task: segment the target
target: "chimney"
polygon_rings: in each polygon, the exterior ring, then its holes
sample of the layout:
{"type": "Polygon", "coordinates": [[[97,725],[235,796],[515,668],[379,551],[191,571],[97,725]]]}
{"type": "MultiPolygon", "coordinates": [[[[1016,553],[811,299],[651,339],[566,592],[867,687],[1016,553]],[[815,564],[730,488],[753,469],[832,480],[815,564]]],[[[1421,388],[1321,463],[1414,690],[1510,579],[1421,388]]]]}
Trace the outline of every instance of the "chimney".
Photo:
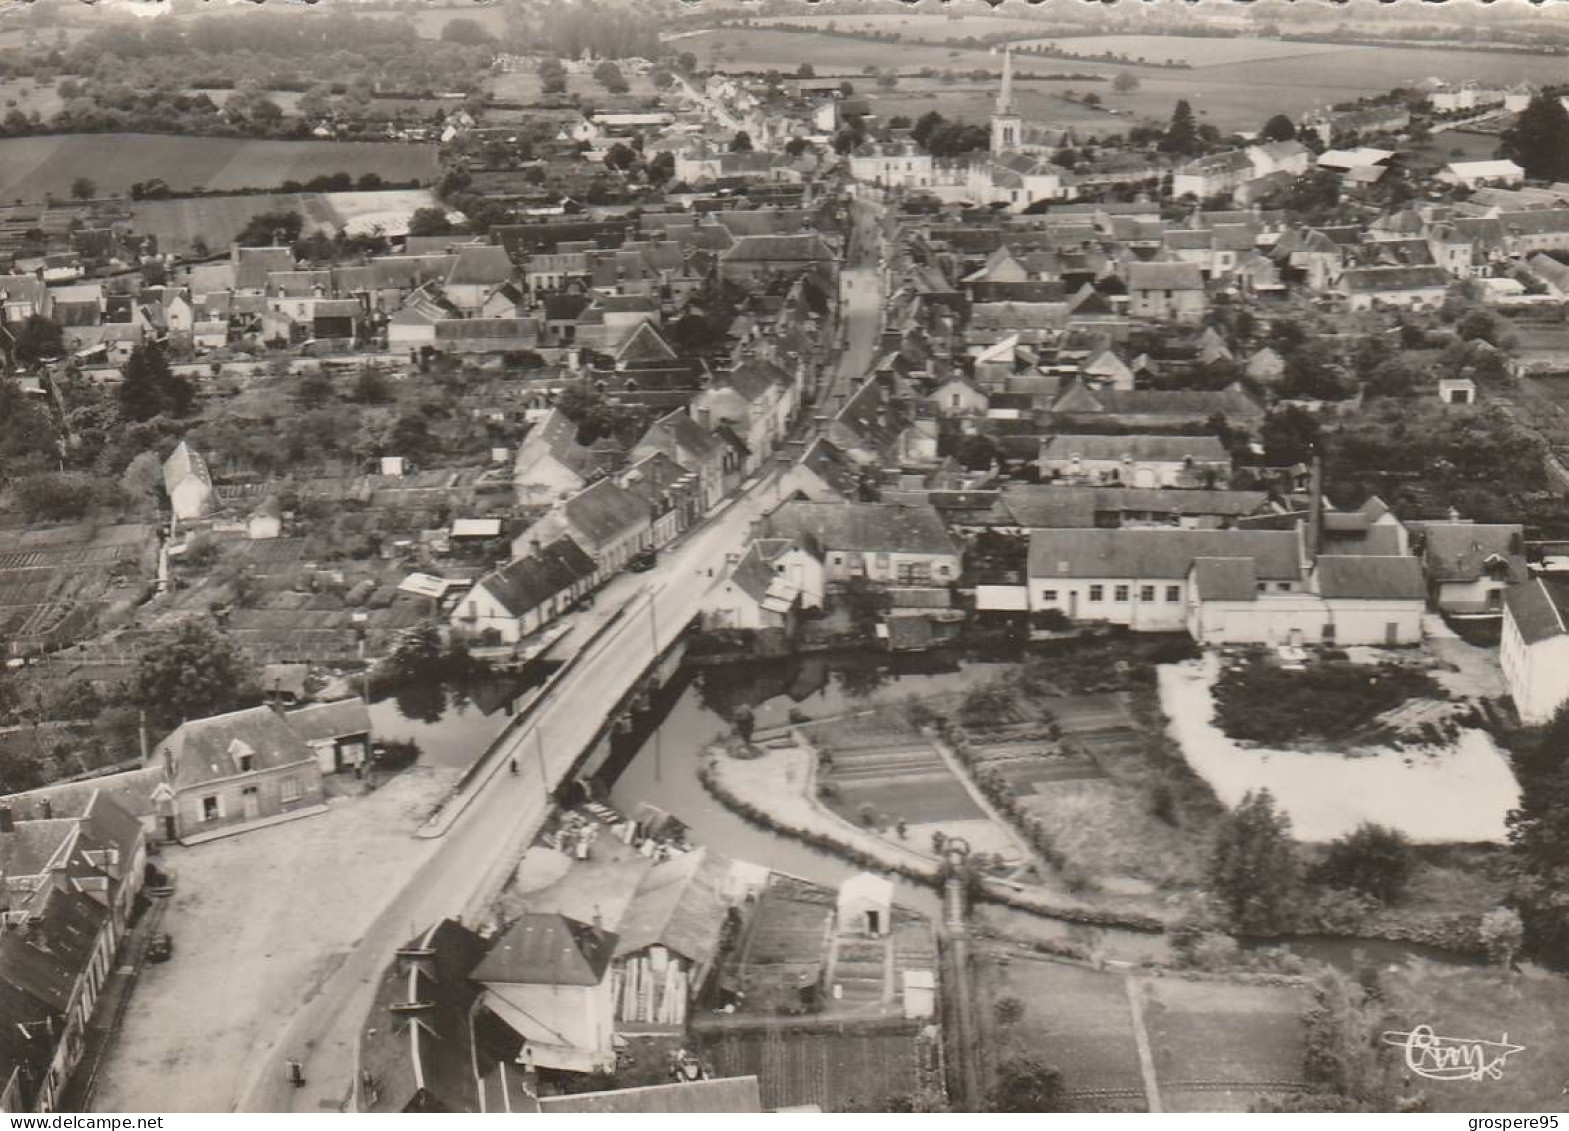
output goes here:
{"type": "Polygon", "coordinates": [[[1315,451],[1312,459],[1309,488],[1310,494],[1309,526],[1306,539],[1309,560],[1316,561],[1319,554],[1321,543],[1323,512],[1323,472],[1321,455],[1315,451]]]}
{"type": "Polygon", "coordinates": [[[10,806],[0,806],[0,833],[10,833],[15,831],[15,822],[13,812],[10,806]]]}

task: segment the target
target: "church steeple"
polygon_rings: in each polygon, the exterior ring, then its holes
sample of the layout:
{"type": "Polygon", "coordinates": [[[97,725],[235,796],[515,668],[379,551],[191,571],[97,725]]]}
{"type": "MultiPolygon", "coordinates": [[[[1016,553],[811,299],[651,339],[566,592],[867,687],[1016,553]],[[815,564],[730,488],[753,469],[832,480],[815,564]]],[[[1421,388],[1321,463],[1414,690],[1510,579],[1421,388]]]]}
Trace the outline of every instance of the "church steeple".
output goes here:
{"type": "Polygon", "coordinates": [[[1014,111],[1012,101],[1012,77],[1011,50],[1005,48],[1000,87],[994,113],[991,119],[991,152],[995,155],[1016,149],[1021,145],[1023,137],[1023,121],[1014,111]]]}

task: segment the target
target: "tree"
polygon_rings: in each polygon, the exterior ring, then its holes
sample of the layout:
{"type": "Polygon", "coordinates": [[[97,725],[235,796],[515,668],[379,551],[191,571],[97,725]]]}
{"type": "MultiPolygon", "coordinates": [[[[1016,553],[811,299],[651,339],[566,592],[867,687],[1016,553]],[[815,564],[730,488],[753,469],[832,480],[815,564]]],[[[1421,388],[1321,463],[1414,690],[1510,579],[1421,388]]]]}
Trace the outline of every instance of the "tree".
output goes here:
{"type": "Polygon", "coordinates": [[[1379,1009],[1361,984],[1338,969],[1326,968],[1313,986],[1314,1002],[1304,1016],[1306,1035],[1304,1074],[1323,1091],[1374,1111],[1393,1111],[1398,1087],[1393,1049],[1382,1041],[1381,1034],[1386,1027],[1379,1009]]]}
{"type": "Polygon", "coordinates": [[[1199,137],[1195,116],[1189,103],[1185,100],[1179,100],[1176,104],[1170,123],[1158,146],[1161,152],[1187,156],[1197,155],[1203,148],[1199,137]]]}
{"type": "Polygon", "coordinates": [[[855,93],[855,86],[848,80],[842,80],[839,84],[838,90],[841,96],[847,98],[852,97],[855,93]]]}
{"type": "Polygon", "coordinates": [[[1506,970],[1511,966],[1522,941],[1524,928],[1519,914],[1508,907],[1499,907],[1485,914],[1480,921],[1478,931],[1479,939],[1487,950],[1490,958],[1502,968],[1506,970]]]}
{"type": "Polygon", "coordinates": [[[276,245],[291,246],[300,236],[305,221],[298,211],[278,211],[257,214],[252,216],[236,237],[235,242],[241,246],[272,246],[276,245]]]}
{"type": "Polygon", "coordinates": [[[361,370],[356,379],[352,395],[355,401],[368,405],[384,404],[392,399],[392,391],[385,377],[376,369],[367,367],[361,370]]]}
{"type": "Polygon", "coordinates": [[[494,38],[486,28],[476,20],[464,16],[448,20],[443,27],[440,37],[442,41],[470,46],[480,46],[494,43],[494,38]]]}
{"type": "Polygon", "coordinates": [[[78,176],[72,183],[70,187],[71,196],[76,200],[85,201],[94,199],[97,194],[97,186],[91,179],[85,176],[78,176]]]}
{"type": "Polygon", "coordinates": [[[567,76],[565,68],[559,59],[547,58],[539,62],[538,73],[542,83],[542,92],[546,94],[557,94],[566,92],[567,76]]]}
{"type": "Polygon", "coordinates": [[[997,1024],[1004,1027],[1011,1027],[1021,1021],[1025,1013],[1025,1003],[1019,998],[1015,996],[1006,996],[996,1000],[994,1004],[994,1014],[997,1024]]]}
{"type": "Polygon", "coordinates": [[[998,1066],[994,1084],[984,1104],[984,1111],[995,1113],[1051,1113],[1065,1111],[1067,1103],[1066,1092],[1060,1072],[1031,1056],[1017,1056],[1004,1061],[998,1066]]]}
{"type": "Polygon", "coordinates": [[[639,155],[635,149],[623,142],[617,142],[610,147],[605,156],[604,162],[608,168],[620,172],[624,172],[636,165],[639,155]]]}
{"type": "Polygon", "coordinates": [[[619,67],[609,59],[599,62],[594,71],[594,78],[612,94],[624,94],[628,92],[629,86],[619,67]]]}
{"type": "Polygon", "coordinates": [[[811,79],[816,77],[815,67],[809,62],[802,62],[796,71],[796,77],[803,79],[811,79]]]}
{"type": "Polygon", "coordinates": [[[805,137],[793,137],[785,144],[784,151],[788,157],[798,157],[805,153],[810,146],[810,142],[805,137]]]}
{"type": "Polygon", "coordinates": [[[17,363],[24,366],[29,366],[44,360],[59,357],[63,352],[63,330],[57,323],[40,315],[32,314],[27,317],[20,326],[14,330],[15,356],[17,363]]]}
{"type": "Polygon", "coordinates": [[[187,620],[180,625],[171,639],[149,648],[142,656],[130,683],[130,698],[160,729],[171,730],[186,720],[198,719],[251,705],[260,699],[259,677],[254,665],[230,640],[206,620],[187,620]]]}
{"type": "Polygon", "coordinates": [[[1533,953],[1559,955],[1569,953],[1569,860],[1569,761],[1563,757],[1569,746],[1569,704],[1559,708],[1552,721],[1543,729],[1537,751],[1517,761],[1517,772],[1521,782],[1521,805],[1507,816],[1513,878],[1513,898],[1524,925],[1525,941],[1533,953]]]}
{"type": "Polygon", "coordinates": [[[134,348],[123,369],[123,380],[118,393],[121,412],[125,419],[134,422],[149,420],[158,415],[181,416],[188,414],[194,401],[195,391],[189,381],[172,373],[162,343],[153,342],[139,345],[134,348]]]}
{"type": "Polygon", "coordinates": [[[436,236],[452,234],[453,226],[444,209],[426,206],[416,209],[410,218],[409,236],[436,236]]]}
{"type": "Polygon", "coordinates": [[[1514,161],[1523,168],[1528,178],[1558,181],[1569,178],[1569,116],[1557,97],[1543,92],[1534,97],[1512,127],[1503,134],[1500,156],[1514,161]]]}
{"type": "Polygon", "coordinates": [[[1261,138],[1267,141],[1276,142],[1291,140],[1295,139],[1297,133],[1295,125],[1290,118],[1283,114],[1276,114],[1267,121],[1260,131],[1261,138]]]}
{"type": "Polygon", "coordinates": [[[1386,904],[1398,903],[1410,879],[1414,865],[1410,843],[1399,830],[1364,822],[1356,830],[1331,842],[1325,858],[1313,871],[1313,879],[1334,887],[1350,889],[1386,904]]]}
{"type": "Polygon", "coordinates": [[[689,76],[695,74],[697,67],[697,60],[695,54],[689,51],[683,51],[677,57],[677,65],[681,72],[689,76]]]}
{"type": "Polygon", "coordinates": [[[162,462],[154,451],[143,451],[136,455],[127,466],[120,479],[120,486],[132,504],[156,502],[163,486],[162,462]]]}
{"type": "Polygon", "coordinates": [[[334,386],[332,380],[322,371],[318,370],[303,376],[296,387],[294,400],[302,408],[308,410],[318,409],[331,402],[334,396],[334,386]]]}
{"type": "Polygon", "coordinates": [[[1211,867],[1211,880],[1238,931],[1260,934],[1278,933],[1287,926],[1296,899],[1298,872],[1289,816],[1278,810],[1268,789],[1247,793],[1240,804],[1222,822],[1211,867]]]}
{"type": "Polygon", "coordinates": [[[1141,81],[1133,73],[1124,71],[1118,74],[1114,79],[1112,83],[1113,90],[1120,94],[1130,93],[1139,89],[1141,81]]]}
{"type": "Polygon", "coordinates": [[[734,136],[729,144],[729,151],[735,153],[746,153],[753,152],[753,142],[748,131],[740,130],[734,136]]]}

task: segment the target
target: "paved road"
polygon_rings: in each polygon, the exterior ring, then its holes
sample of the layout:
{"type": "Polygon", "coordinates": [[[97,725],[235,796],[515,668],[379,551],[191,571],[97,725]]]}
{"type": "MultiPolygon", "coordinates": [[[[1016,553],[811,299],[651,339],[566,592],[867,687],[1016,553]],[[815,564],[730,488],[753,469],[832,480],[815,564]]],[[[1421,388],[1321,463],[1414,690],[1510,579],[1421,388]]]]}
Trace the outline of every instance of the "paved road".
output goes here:
{"type": "Polygon", "coordinates": [[[245,1111],[314,1111],[339,1108],[351,1091],[357,1035],[369,1009],[377,978],[405,941],[434,921],[453,914],[475,923],[549,810],[549,786],[559,781],[594,737],[609,710],[688,623],[707,589],[718,583],[727,554],[742,549],[753,522],[778,501],[772,476],[755,486],[648,573],[632,575],[634,593],[622,620],[584,654],[571,678],[541,704],[533,724],[518,731],[513,748],[501,750],[495,764],[499,769],[515,752],[522,772],[485,774],[478,793],[432,854],[403,888],[389,892],[386,908],[345,959],[295,1015],[279,1040],[260,1057],[235,1109],[245,1111]],[[303,1061],[308,1084],[297,1090],[284,1080],[284,1062],[290,1055],[303,1061]]]}
{"type": "MultiPolygon", "coordinates": [[[[582,654],[573,673],[537,707],[534,723],[519,730],[510,746],[501,748],[437,848],[403,887],[389,893],[386,907],[337,970],[327,977],[291,1020],[281,1037],[260,1057],[235,1109],[267,1112],[337,1110],[352,1091],[357,1038],[371,1004],[377,980],[399,946],[434,921],[455,914],[475,923],[548,813],[550,791],[595,736],[610,709],[692,619],[704,594],[722,577],[727,554],[742,550],[753,522],[779,502],[774,475],[768,475],[645,574],[624,574],[597,598],[594,620],[620,606],[624,616],[582,654]],[[302,1060],[308,1084],[297,1090],[283,1078],[286,1058],[302,1060]],[[514,756],[522,771],[514,776],[502,768],[514,756]]],[[[846,341],[831,386],[847,392],[874,364],[880,331],[882,300],[880,209],[857,201],[850,253],[841,278],[846,341]]]]}

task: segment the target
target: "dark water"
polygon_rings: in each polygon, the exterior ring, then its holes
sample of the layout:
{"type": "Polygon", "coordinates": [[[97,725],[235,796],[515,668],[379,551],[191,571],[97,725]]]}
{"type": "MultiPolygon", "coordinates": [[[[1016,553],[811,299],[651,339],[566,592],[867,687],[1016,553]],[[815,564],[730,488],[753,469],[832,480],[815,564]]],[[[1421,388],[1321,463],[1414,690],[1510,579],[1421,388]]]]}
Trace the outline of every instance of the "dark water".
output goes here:
{"type": "Polygon", "coordinates": [[[381,740],[412,740],[421,747],[421,764],[461,770],[467,769],[516,712],[519,699],[544,682],[557,665],[537,663],[516,674],[497,673],[466,679],[441,678],[420,680],[398,688],[373,691],[369,709],[375,735],[381,740]]]}
{"type": "MultiPolygon", "coordinates": [[[[730,729],[726,720],[739,705],[752,708],[758,730],[785,723],[792,707],[814,717],[835,715],[917,695],[956,690],[982,682],[1004,670],[1009,658],[945,652],[913,656],[855,653],[733,663],[715,667],[685,666],[628,733],[613,735],[609,759],[594,774],[595,785],[608,790],[613,805],[627,813],[646,803],[677,817],[692,830],[692,839],[730,856],[833,886],[860,869],[836,857],[751,825],[711,798],[696,779],[704,747],[730,729]]],[[[934,890],[902,882],[897,897],[900,903],[934,916],[940,911],[934,890]]]]}

